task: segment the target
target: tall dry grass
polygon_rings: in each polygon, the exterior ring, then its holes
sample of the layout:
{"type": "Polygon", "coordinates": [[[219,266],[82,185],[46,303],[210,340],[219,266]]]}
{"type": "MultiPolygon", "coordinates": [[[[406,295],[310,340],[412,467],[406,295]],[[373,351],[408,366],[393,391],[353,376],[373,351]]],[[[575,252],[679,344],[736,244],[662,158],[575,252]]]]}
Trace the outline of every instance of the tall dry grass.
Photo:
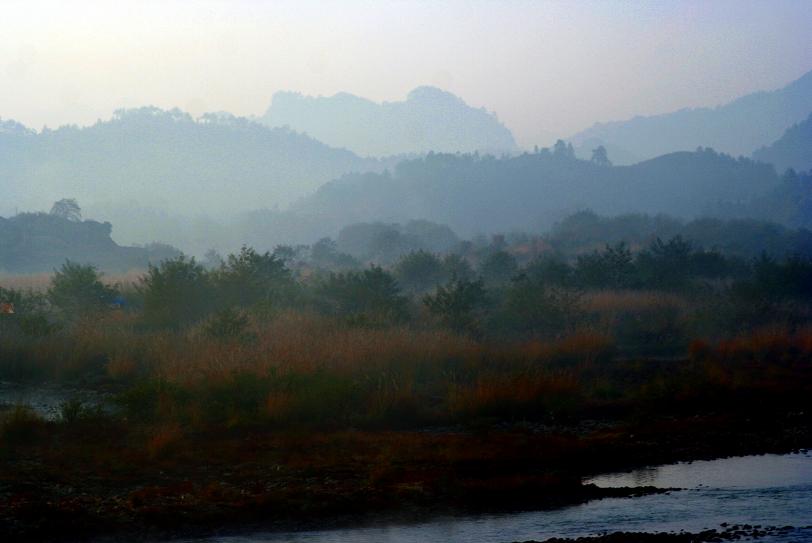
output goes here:
{"type": "Polygon", "coordinates": [[[50,285],[52,274],[48,273],[24,275],[8,275],[0,274],[0,288],[25,291],[30,290],[37,292],[45,292],[50,285]]]}
{"type": "MultiPolygon", "coordinates": [[[[47,291],[53,277],[53,273],[38,273],[40,274],[18,275],[12,275],[0,274],[0,287],[10,289],[25,291],[43,292],[47,291]]],[[[102,282],[108,285],[117,286],[124,288],[130,288],[138,284],[141,278],[145,275],[145,270],[131,270],[127,272],[115,274],[102,274],[102,282]]]]}
{"type": "Polygon", "coordinates": [[[673,293],[657,291],[622,290],[601,290],[586,292],[581,300],[582,306],[585,311],[596,314],[608,319],[617,314],[630,312],[642,313],[672,308],[682,311],[687,310],[690,305],[684,296],[673,293]]]}

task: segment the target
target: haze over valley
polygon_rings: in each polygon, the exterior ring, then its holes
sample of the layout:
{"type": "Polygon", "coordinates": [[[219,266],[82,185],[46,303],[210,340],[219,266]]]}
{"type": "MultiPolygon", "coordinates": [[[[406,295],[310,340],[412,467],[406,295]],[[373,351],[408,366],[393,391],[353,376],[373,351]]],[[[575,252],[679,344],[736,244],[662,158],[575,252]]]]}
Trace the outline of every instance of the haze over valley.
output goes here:
{"type": "Polygon", "coordinates": [[[812,3],[793,0],[453,0],[425,1],[201,0],[7,0],[0,8],[0,542],[225,542],[687,543],[812,541],[812,142],[812,3]]]}
{"type": "MultiPolygon", "coordinates": [[[[463,100],[441,90],[424,87],[413,91],[404,102],[379,104],[343,93],[330,98],[312,98],[290,93],[277,94],[264,117],[242,118],[221,112],[194,117],[182,111],[146,107],[116,111],[111,119],[85,127],[70,126],[36,131],[7,118],[0,129],[0,185],[4,191],[3,212],[43,210],[60,197],[76,198],[88,217],[113,223],[113,238],[124,244],[168,243],[200,257],[209,249],[229,251],[248,241],[263,239],[261,246],[270,248],[279,243],[311,243],[355,222],[423,219],[447,225],[465,237],[517,230],[542,232],[567,215],[586,208],[601,213],[664,213],[686,218],[720,215],[722,209],[738,208],[775,190],[785,169],[806,170],[809,166],[808,116],[812,113],[812,75],[808,73],[780,90],[749,95],[721,107],[599,125],[553,147],[519,150],[509,130],[492,113],[468,107],[463,100]],[[651,156],[662,155],[628,164],[632,156],[651,156]],[[605,157],[592,156],[597,147],[605,149],[605,157]],[[683,138],[658,141],[658,135],[683,138]]],[[[781,217],[762,214],[761,218],[781,222],[781,217]]],[[[803,216],[792,225],[809,225],[803,216]]]]}

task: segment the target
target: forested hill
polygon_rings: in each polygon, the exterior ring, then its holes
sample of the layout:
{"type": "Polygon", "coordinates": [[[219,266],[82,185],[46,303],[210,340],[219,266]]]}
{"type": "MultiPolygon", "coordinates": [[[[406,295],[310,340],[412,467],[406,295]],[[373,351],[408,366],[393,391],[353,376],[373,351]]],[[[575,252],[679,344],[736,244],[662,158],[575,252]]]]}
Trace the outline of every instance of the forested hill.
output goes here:
{"type": "Polygon", "coordinates": [[[763,147],[752,154],[754,159],[774,164],[780,170],[791,168],[800,171],[812,170],[812,112],[805,120],[789,128],[781,138],[768,147],[763,147]]]}
{"type": "Polygon", "coordinates": [[[327,184],[291,208],[298,214],[320,217],[324,221],[336,225],[378,220],[397,222],[418,218],[446,224],[463,236],[486,232],[545,228],[574,211],[587,208],[608,215],[632,212],[665,213],[686,218],[695,217],[715,203],[747,201],[778,186],[778,178],[772,166],[743,159],[735,159],[708,149],[670,154],[630,166],[615,167],[576,159],[564,145],[556,151],[544,150],[511,158],[471,155],[430,154],[424,158],[399,163],[393,173],[350,175],[327,184]]]}
{"type": "Polygon", "coordinates": [[[197,120],[178,110],[168,111],[147,107],[133,110],[119,110],[112,119],[84,128],[69,126],[37,133],[10,121],[0,123],[0,193],[3,197],[0,213],[10,214],[16,206],[21,209],[42,209],[58,198],[72,197],[91,207],[100,202],[135,202],[174,213],[206,213],[214,215],[233,211],[283,205],[310,192],[323,183],[345,173],[384,169],[388,162],[363,159],[346,150],[332,148],[309,137],[284,129],[272,129],[250,121],[225,114],[207,114],[197,120]]]}
{"type": "Polygon", "coordinates": [[[179,255],[178,251],[168,246],[156,244],[145,247],[121,247],[111,239],[112,224],[93,221],[71,220],[51,214],[39,213],[24,213],[10,218],[0,217],[0,273],[20,274],[50,272],[62,265],[67,259],[82,264],[91,264],[102,270],[120,272],[136,269],[144,269],[150,262],[155,263],[179,255]]]}
{"type": "Polygon", "coordinates": [[[346,148],[365,156],[383,156],[403,154],[420,154],[428,152],[463,152],[486,151],[499,154],[516,152],[518,148],[510,131],[490,112],[468,106],[463,100],[452,94],[433,87],[419,87],[410,92],[406,101],[377,103],[346,93],[340,93],[330,97],[312,97],[290,92],[277,92],[262,121],[270,126],[289,126],[295,130],[305,132],[330,145],[346,148]]]}
{"type": "Polygon", "coordinates": [[[572,137],[572,142],[578,146],[589,140],[593,146],[602,143],[608,148],[617,147],[640,159],[649,158],[673,151],[694,149],[698,145],[709,146],[719,151],[736,155],[749,156],[753,151],[778,140],[787,128],[804,119],[812,112],[812,72],[808,72],[797,80],[778,90],[750,94],[718,107],[708,108],[685,109],[671,113],[646,117],[640,116],[628,120],[600,123],[572,137]]]}

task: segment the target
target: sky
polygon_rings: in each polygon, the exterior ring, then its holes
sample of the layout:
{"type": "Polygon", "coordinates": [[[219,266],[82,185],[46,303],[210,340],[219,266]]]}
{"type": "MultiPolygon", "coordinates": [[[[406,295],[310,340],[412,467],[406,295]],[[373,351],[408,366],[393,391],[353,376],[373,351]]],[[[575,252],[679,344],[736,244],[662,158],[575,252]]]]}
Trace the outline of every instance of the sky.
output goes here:
{"type": "Polygon", "coordinates": [[[263,114],[275,91],[290,90],[312,95],[329,95],[345,91],[377,101],[401,101],[414,86],[433,85],[455,93],[471,105],[495,112],[525,147],[568,136],[597,122],[672,111],[686,107],[715,106],[752,91],[777,89],[812,69],[812,0],[628,1],[424,1],[305,0],[253,1],[70,1],[60,2],[4,0],[0,2],[0,118],[16,120],[35,129],[71,124],[85,125],[110,117],[116,108],[145,106],[178,107],[196,115],[209,111],[226,111],[245,116],[263,114]]]}

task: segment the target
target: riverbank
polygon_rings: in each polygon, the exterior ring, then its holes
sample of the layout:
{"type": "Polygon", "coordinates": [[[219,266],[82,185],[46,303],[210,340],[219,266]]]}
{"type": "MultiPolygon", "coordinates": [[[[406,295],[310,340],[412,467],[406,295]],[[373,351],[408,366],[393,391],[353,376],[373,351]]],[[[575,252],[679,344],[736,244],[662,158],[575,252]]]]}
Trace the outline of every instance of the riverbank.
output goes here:
{"type": "Polygon", "coordinates": [[[653,417],[643,421],[592,421],[571,425],[496,424],[488,427],[399,432],[352,431],[312,433],[224,430],[220,434],[183,434],[177,427],[152,435],[153,449],[132,446],[146,437],[107,418],[70,424],[44,422],[21,438],[13,453],[6,450],[0,465],[0,533],[4,540],[70,540],[100,536],[153,539],[205,534],[226,530],[288,529],[414,519],[440,514],[459,514],[552,508],[608,497],[640,495],[661,489],[602,489],[581,483],[582,477],[597,473],[678,461],[767,452],[783,453],[811,445],[809,412],[761,409],[750,412],[683,417],[653,417]]]}
{"type": "MultiPolygon", "coordinates": [[[[545,540],[542,543],[718,543],[724,541],[757,540],[767,538],[791,538],[802,533],[806,534],[805,538],[812,537],[812,527],[799,528],[788,526],[777,527],[745,524],[728,526],[720,530],[706,530],[694,533],[688,532],[681,532],[677,533],[667,532],[650,533],[642,532],[615,532],[603,535],[575,538],[553,538],[545,540]]],[[[540,543],[535,541],[527,541],[523,543],[540,543]]]]}

